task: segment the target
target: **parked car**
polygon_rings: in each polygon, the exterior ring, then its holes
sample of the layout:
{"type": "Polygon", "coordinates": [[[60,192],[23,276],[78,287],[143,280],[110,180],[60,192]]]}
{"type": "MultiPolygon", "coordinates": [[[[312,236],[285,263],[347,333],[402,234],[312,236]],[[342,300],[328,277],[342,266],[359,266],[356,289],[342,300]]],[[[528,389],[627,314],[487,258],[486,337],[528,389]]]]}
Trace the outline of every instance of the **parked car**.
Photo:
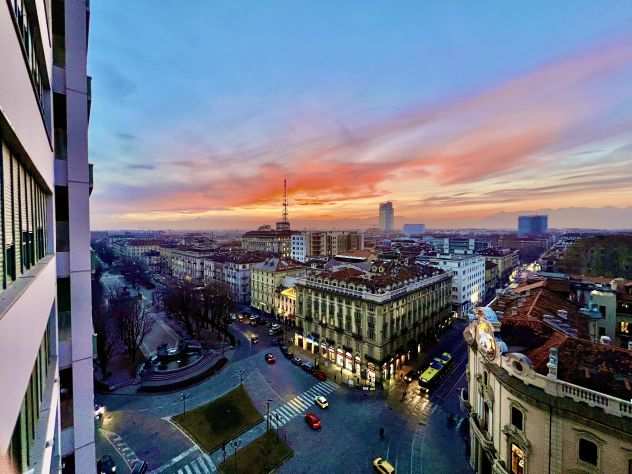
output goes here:
{"type": "Polygon", "coordinates": [[[395,469],[389,461],[380,457],[378,457],[373,460],[373,466],[375,471],[381,474],[395,474],[395,469]]]}
{"type": "Polygon", "coordinates": [[[293,357],[293,359],[291,359],[291,362],[296,365],[300,365],[302,361],[303,360],[298,357],[293,357]]]}
{"type": "Polygon", "coordinates": [[[265,356],[265,361],[269,364],[273,364],[277,361],[276,360],[273,354],[269,353],[266,353],[265,356]]]}
{"type": "Polygon", "coordinates": [[[280,347],[280,351],[285,355],[287,356],[289,354],[289,350],[288,346],[284,345],[281,345],[280,347]]]}
{"type": "Polygon", "coordinates": [[[305,416],[305,420],[308,425],[314,430],[320,430],[321,428],[321,422],[318,416],[311,412],[307,412],[305,416]]]}
{"type": "Polygon", "coordinates": [[[257,344],[259,341],[259,337],[256,335],[252,335],[250,339],[251,343],[253,344],[257,344]]]}
{"type": "Polygon", "coordinates": [[[328,403],[327,399],[323,396],[318,396],[315,398],[315,402],[320,408],[324,408],[323,409],[328,407],[328,403]]]}
{"type": "Polygon", "coordinates": [[[268,330],[268,334],[271,336],[273,336],[281,332],[282,331],[280,327],[275,328],[273,327],[268,330]]]}
{"type": "Polygon", "coordinates": [[[417,380],[419,376],[419,370],[411,370],[406,373],[404,377],[404,381],[407,383],[411,383],[413,380],[417,380]]]}
{"type": "Polygon", "coordinates": [[[97,463],[97,474],[112,474],[116,473],[116,466],[111,456],[109,455],[103,455],[97,463]]]}
{"type": "Polygon", "coordinates": [[[97,404],[95,404],[94,407],[95,418],[99,419],[100,418],[105,414],[105,406],[97,404]]]}
{"type": "Polygon", "coordinates": [[[327,376],[326,375],[323,371],[317,370],[313,372],[314,377],[318,379],[320,381],[325,381],[327,380],[327,376]]]}
{"type": "Polygon", "coordinates": [[[309,361],[305,361],[301,363],[301,368],[307,372],[312,373],[314,369],[314,365],[310,362],[309,361]]]}
{"type": "Polygon", "coordinates": [[[140,461],[135,463],[133,468],[131,472],[131,474],[144,474],[146,473],[148,469],[148,465],[146,461],[140,461]]]}

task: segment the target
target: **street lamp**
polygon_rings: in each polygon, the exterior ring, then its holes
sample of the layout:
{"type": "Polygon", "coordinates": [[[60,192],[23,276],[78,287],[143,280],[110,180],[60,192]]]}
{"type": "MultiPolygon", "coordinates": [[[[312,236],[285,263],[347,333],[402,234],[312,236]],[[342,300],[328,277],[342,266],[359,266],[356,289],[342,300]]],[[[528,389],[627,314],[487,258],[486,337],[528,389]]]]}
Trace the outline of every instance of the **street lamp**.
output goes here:
{"type": "Polygon", "coordinates": [[[232,442],[232,445],[234,449],[235,470],[235,474],[236,473],[238,472],[237,457],[237,452],[238,448],[241,443],[241,441],[240,440],[236,440],[232,442]]]}
{"type": "Polygon", "coordinates": [[[266,426],[266,432],[268,432],[270,428],[270,402],[274,400],[269,399],[266,401],[267,405],[266,426]]]}
{"type": "Polygon", "coordinates": [[[186,413],[186,400],[191,396],[187,393],[182,391],[181,395],[181,399],[183,403],[183,415],[187,414],[186,413]]]}

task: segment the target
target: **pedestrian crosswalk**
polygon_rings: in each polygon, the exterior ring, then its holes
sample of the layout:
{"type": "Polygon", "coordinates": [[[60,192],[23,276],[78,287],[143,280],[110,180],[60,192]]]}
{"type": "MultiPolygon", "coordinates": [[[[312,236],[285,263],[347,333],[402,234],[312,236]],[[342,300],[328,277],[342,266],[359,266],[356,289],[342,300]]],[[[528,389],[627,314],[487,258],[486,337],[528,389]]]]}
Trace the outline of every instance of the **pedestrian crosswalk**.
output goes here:
{"type": "Polygon", "coordinates": [[[209,456],[201,453],[199,448],[194,446],[172,459],[166,464],[152,471],[151,474],[210,474],[216,472],[217,468],[209,456]]]}
{"type": "Polygon", "coordinates": [[[335,383],[328,381],[318,383],[308,390],[298,395],[291,400],[276,408],[270,412],[270,423],[273,428],[278,428],[284,425],[293,418],[306,412],[315,402],[316,396],[325,396],[334,391],[338,387],[335,383]]]}
{"type": "Polygon", "coordinates": [[[177,474],[209,474],[216,471],[215,465],[207,455],[201,455],[176,470],[177,474]]]}

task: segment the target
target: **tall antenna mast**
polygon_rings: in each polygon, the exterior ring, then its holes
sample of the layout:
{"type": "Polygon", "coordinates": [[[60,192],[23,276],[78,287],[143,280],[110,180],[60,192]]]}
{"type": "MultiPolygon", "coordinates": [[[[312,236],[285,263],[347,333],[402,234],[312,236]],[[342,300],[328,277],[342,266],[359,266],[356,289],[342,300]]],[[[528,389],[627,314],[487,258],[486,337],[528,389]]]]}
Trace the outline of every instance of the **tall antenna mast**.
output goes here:
{"type": "Polygon", "coordinates": [[[288,221],[288,211],[287,190],[287,181],[285,177],[284,179],[284,191],[283,208],[282,221],[285,223],[289,222],[288,221]]]}

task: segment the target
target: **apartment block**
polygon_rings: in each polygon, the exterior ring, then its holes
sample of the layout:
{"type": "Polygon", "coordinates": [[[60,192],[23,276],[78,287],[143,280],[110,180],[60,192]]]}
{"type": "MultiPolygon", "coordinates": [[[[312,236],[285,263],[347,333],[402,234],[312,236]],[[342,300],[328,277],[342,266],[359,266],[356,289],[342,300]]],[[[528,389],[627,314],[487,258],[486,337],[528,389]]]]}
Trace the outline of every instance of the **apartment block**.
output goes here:
{"type": "Polygon", "coordinates": [[[268,313],[272,314],[276,314],[277,304],[277,291],[281,286],[285,278],[289,276],[298,276],[305,273],[306,269],[301,263],[289,259],[274,257],[270,257],[264,261],[253,266],[251,270],[251,306],[268,313]]]}
{"type": "Polygon", "coordinates": [[[270,255],[254,252],[220,252],[204,260],[204,283],[218,282],[226,285],[230,292],[233,302],[243,304],[249,304],[251,296],[251,271],[253,266],[258,263],[265,261],[270,255]]]}
{"type": "Polygon", "coordinates": [[[90,80],[86,72],[89,13],[87,2],[76,0],[41,2],[29,0],[13,0],[0,3],[0,61],[3,73],[0,77],[0,216],[1,223],[0,284],[0,377],[2,400],[0,407],[0,455],[8,454],[18,472],[51,473],[89,473],[95,471],[95,444],[92,351],[90,234],[89,229],[89,197],[92,187],[92,169],[88,162],[87,132],[90,109],[90,80]]]}
{"type": "Polygon", "coordinates": [[[405,266],[396,263],[375,260],[368,271],[352,268],[336,268],[330,271],[311,271],[305,276],[296,280],[296,321],[295,344],[327,360],[341,368],[341,374],[353,381],[374,386],[377,382],[391,378],[399,366],[421,351],[424,344],[447,321],[451,314],[450,292],[452,277],[450,273],[439,269],[417,265],[405,266]]]}
{"type": "Polygon", "coordinates": [[[485,280],[486,276],[485,265],[485,260],[483,257],[471,255],[461,255],[453,254],[451,255],[425,256],[418,257],[419,262],[451,272],[453,276],[452,283],[452,304],[453,310],[462,316],[468,315],[466,314],[483,301],[485,294],[485,280]]]}
{"type": "Polygon", "coordinates": [[[629,379],[632,368],[632,351],[590,341],[589,333],[590,317],[583,315],[578,306],[566,300],[545,285],[537,288],[524,287],[505,292],[489,307],[476,309],[464,336],[468,345],[467,386],[461,393],[461,403],[469,414],[471,448],[470,463],[474,472],[483,474],[566,473],[576,472],[605,473],[627,473],[632,468],[632,392],[629,379]]]}
{"type": "Polygon", "coordinates": [[[291,258],[304,263],[309,257],[333,256],[352,251],[364,249],[363,233],[355,231],[303,231],[294,233],[291,237],[291,258]]]}

